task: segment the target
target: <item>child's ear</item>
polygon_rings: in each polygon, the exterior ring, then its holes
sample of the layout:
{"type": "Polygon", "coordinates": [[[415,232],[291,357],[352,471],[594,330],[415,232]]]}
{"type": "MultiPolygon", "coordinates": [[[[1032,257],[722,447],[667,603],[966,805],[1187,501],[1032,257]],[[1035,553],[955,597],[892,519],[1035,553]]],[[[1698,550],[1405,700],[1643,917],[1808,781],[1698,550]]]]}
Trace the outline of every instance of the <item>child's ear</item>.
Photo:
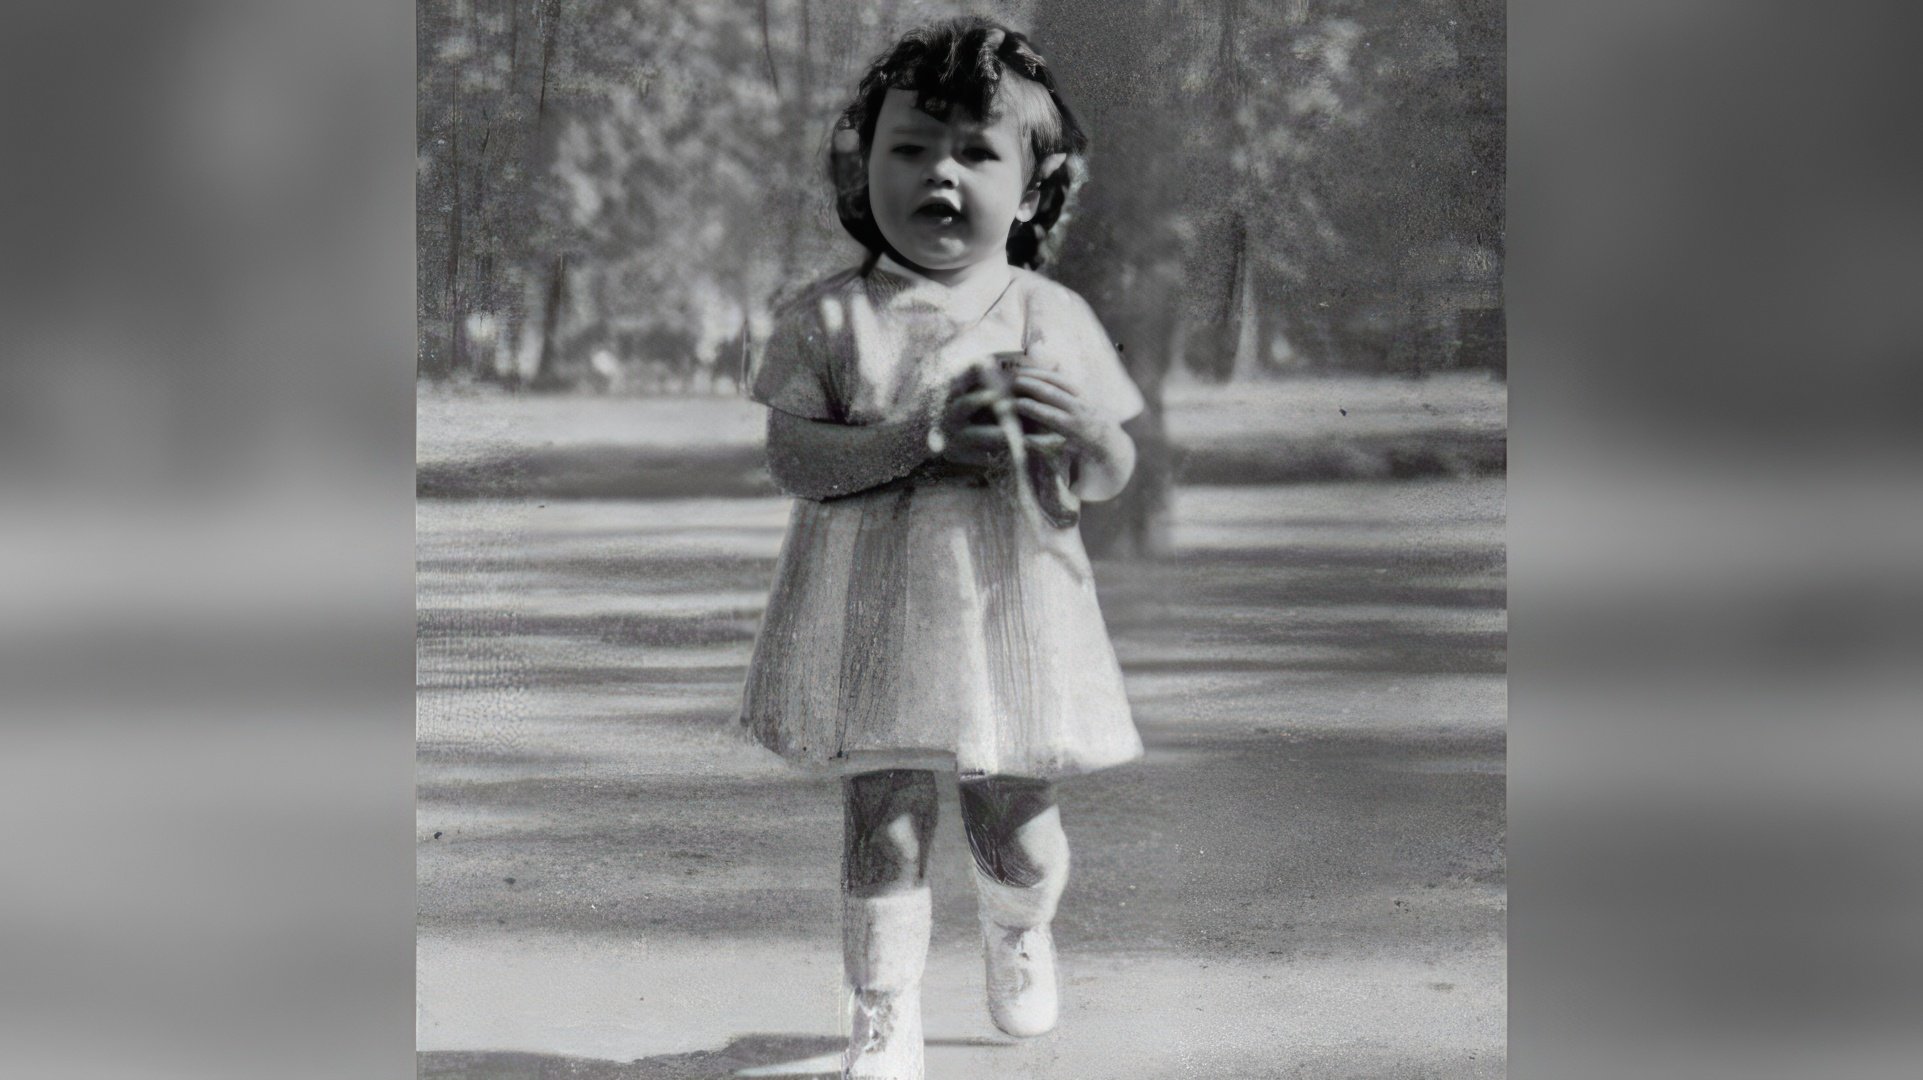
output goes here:
{"type": "Polygon", "coordinates": [[[1018,208],[1017,218],[1024,223],[1032,219],[1038,209],[1041,196],[1040,185],[1053,175],[1066,162],[1066,153],[1057,152],[1049,155],[1041,161],[1018,208]]]}
{"type": "Polygon", "coordinates": [[[1039,185],[1031,185],[1025,192],[1016,210],[1016,220],[1024,223],[1030,221],[1038,211],[1041,197],[1041,191],[1039,185]]]}

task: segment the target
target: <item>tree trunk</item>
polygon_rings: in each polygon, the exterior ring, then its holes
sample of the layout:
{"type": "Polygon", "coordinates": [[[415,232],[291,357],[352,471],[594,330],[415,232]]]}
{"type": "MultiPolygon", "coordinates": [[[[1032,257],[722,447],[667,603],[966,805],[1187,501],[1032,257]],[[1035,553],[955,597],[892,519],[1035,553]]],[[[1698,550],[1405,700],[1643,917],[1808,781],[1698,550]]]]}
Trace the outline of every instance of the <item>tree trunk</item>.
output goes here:
{"type": "Polygon", "coordinates": [[[1136,445],[1137,461],[1132,480],[1120,495],[1109,502],[1087,504],[1083,509],[1082,526],[1083,540],[1091,556],[1099,558],[1150,557],[1167,553],[1171,547],[1171,508],[1174,483],[1174,457],[1164,421],[1163,384],[1169,368],[1169,353],[1161,345],[1171,339],[1166,320],[1139,316],[1113,326],[1123,332],[1119,344],[1126,369],[1143,394],[1145,411],[1123,426],[1136,445]],[[1129,349],[1130,339],[1140,342],[1140,348],[1129,349]]]}
{"type": "Polygon", "coordinates": [[[565,384],[558,370],[560,360],[557,339],[557,332],[561,312],[567,296],[567,256],[563,254],[555,257],[551,266],[549,284],[544,306],[539,357],[536,371],[529,385],[535,389],[555,389],[565,384]]]}
{"type": "Polygon", "coordinates": [[[544,117],[546,112],[546,97],[559,17],[560,0],[547,0],[541,12],[541,28],[542,40],[541,63],[536,105],[536,118],[544,117]]]}
{"type": "Polygon", "coordinates": [[[465,335],[465,314],[464,295],[460,285],[460,272],[464,214],[462,192],[461,128],[464,118],[457,105],[450,129],[450,184],[447,258],[445,263],[447,339],[450,356],[447,367],[453,373],[466,372],[468,363],[465,335]]]}
{"type": "Polygon", "coordinates": [[[769,5],[769,0],[759,0],[758,12],[763,48],[763,56],[770,85],[776,96],[778,103],[781,97],[781,89],[779,77],[772,50],[769,5]]]}
{"type": "Polygon", "coordinates": [[[1235,293],[1235,305],[1233,347],[1227,377],[1230,381],[1244,380],[1256,376],[1263,365],[1261,357],[1263,321],[1260,317],[1257,283],[1244,225],[1244,233],[1238,247],[1235,293]]]}
{"type": "Polygon", "coordinates": [[[1166,554],[1172,546],[1170,505],[1174,486],[1173,457],[1166,433],[1160,400],[1152,402],[1142,415],[1123,426],[1136,443],[1138,459],[1133,479],[1121,495],[1106,503],[1086,504],[1083,509],[1082,534],[1090,556],[1096,558],[1140,558],[1166,554]]]}
{"type": "Polygon", "coordinates": [[[507,47],[509,70],[507,80],[507,87],[510,97],[516,92],[516,77],[519,71],[519,42],[521,21],[520,16],[520,0],[503,0],[503,5],[506,9],[506,18],[509,34],[507,47]]]}
{"type": "Polygon", "coordinates": [[[1045,0],[1031,18],[1046,53],[1061,73],[1073,73],[1087,96],[1070,95],[1093,140],[1089,168],[1094,178],[1080,193],[1058,262],[1048,270],[1089,302],[1118,342],[1123,363],[1145,399],[1145,412],[1124,426],[1136,443],[1137,465],[1130,483],[1116,499],[1083,507],[1082,534],[1091,555],[1098,557],[1152,557],[1170,550],[1170,508],[1176,467],[1164,423],[1163,386],[1175,344],[1174,329],[1184,285],[1168,223],[1168,208],[1191,178],[1180,155],[1185,133],[1173,117],[1142,96],[1140,64],[1171,32],[1158,5],[1111,20],[1090,21],[1081,5],[1045,0]]]}
{"type": "MultiPolygon", "coordinates": [[[[813,11],[809,0],[801,0],[797,14],[800,46],[795,56],[795,80],[786,97],[782,99],[777,91],[779,107],[787,116],[787,126],[793,137],[788,140],[793,156],[791,168],[797,176],[808,176],[814,159],[810,141],[801,136],[815,119],[811,113],[814,79],[814,46],[812,29],[813,11]]],[[[795,274],[801,262],[801,248],[806,222],[806,206],[793,204],[784,215],[781,251],[781,275],[784,280],[795,274]]]]}

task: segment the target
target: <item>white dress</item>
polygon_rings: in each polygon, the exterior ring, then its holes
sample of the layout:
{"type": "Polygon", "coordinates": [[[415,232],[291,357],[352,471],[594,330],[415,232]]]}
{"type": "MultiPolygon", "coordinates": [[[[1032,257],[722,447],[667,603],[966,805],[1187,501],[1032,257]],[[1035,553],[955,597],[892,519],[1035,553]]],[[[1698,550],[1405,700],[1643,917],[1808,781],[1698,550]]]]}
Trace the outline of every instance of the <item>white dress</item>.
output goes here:
{"type": "MultiPolygon", "coordinates": [[[[950,478],[905,480],[829,501],[796,500],[746,682],[741,721],[759,742],[798,764],[845,772],[908,767],[1049,778],[1121,764],[1142,754],[1117,662],[1103,622],[1080,533],[1023,513],[1010,484],[950,478]]],[[[1038,274],[1013,267],[953,287],[929,280],[884,257],[870,272],[836,274],[784,308],[751,384],[750,396],[764,405],[809,419],[861,425],[904,418],[989,352],[1023,350],[1029,364],[1064,371],[1095,410],[1119,423],[1141,411],[1143,402],[1097,318],[1078,295],[1038,274]]]]}

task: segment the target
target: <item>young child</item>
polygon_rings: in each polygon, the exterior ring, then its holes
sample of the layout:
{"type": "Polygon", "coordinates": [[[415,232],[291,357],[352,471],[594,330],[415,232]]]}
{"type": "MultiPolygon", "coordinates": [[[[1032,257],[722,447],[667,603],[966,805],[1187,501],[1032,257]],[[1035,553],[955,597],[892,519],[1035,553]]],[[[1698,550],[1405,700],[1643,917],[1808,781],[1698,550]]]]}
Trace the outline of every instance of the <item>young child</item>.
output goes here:
{"type": "Polygon", "coordinates": [[[1034,272],[1080,168],[1087,141],[1025,36],[980,18],[963,18],[911,32],[872,65],[837,125],[830,161],[842,223],[871,253],[862,266],[814,284],[782,307],[749,393],[769,408],[768,461],[777,484],[797,498],[744,692],[743,721],[759,741],[792,761],[845,775],[844,964],[854,1012],[843,1076],[895,1080],[923,1076],[919,991],[931,926],[925,863],[937,810],[936,772],[956,772],[977,879],[991,1019],[1009,1035],[1036,1036],[1055,1026],[1057,997],[1050,923],[1068,874],[1068,853],[1051,781],[1132,760],[1142,753],[1074,519],[1078,501],[1112,499],[1130,479],[1135,448],[1120,426],[1144,406],[1100,323],[1078,295],[1034,272]]]}

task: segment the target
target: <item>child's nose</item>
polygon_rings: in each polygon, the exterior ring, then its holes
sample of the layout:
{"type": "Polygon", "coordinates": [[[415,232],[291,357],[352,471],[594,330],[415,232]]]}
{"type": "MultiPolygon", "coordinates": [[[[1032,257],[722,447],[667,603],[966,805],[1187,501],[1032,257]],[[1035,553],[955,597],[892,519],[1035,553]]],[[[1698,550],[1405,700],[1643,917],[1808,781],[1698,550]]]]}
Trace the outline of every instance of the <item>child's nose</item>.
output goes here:
{"type": "Polygon", "coordinates": [[[952,157],[944,155],[931,162],[924,176],[925,183],[934,186],[954,186],[958,181],[959,167],[952,157]]]}

